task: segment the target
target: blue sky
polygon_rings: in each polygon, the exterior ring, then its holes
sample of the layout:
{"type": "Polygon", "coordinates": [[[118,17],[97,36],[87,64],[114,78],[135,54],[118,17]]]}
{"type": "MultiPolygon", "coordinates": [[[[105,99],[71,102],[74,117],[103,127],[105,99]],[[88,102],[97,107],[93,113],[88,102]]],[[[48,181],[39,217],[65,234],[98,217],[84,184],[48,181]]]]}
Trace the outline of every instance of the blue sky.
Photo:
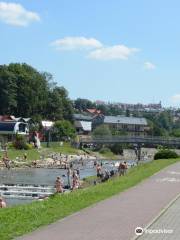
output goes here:
{"type": "Polygon", "coordinates": [[[69,95],[72,99],[79,97],[94,100],[102,100],[114,102],[141,103],[157,102],[162,101],[163,105],[168,106],[179,106],[180,102],[180,71],[179,67],[180,63],[180,30],[179,26],[180,20],[180,1],[176,0],[169,1],[163,0],[153,0],[149,1],[143,0],[130,1],[112,0],[75,0],[24,0],[0,1],[0,64],[7,64],[11,62],[26,62],[41,71],[46,71],[53,74],[55,81],[67,88],[69,95]]]}

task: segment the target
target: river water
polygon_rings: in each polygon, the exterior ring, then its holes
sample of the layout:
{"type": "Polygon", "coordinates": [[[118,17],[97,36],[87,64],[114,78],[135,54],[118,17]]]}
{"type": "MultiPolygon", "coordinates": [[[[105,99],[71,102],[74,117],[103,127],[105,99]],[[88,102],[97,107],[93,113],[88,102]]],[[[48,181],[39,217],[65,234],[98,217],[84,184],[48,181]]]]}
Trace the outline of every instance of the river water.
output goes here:
{"type": "MultiPolygon", "coordinates": [[[[54,186],[55,181],[57,176],[58,176],[62,177],[64,184],[65,185],[66,185],[68,181],[67,174],[67,170],[63,169],[57,169],[35,168],[28,168],[26,169],[11,169],[9,170],[5,169],[1,169],[0,172],[0,184],[27,184],[31,185],[32,184],[45,185],[54,186]]],[[[95,162],[91,161],[84,164],[84,166],[80,165],[78,165],[74,166],[75,170],[77,167],[80,171],[80,178],[83,179],[84,177],[96,175],[96,168],[94,167],[94,163],[95,162]]],[[[22,204],[27,203],[33,201],[31,200],[22,199],[10,198],[6,198],[6,203],[7,201],[8,206],[16,204],[22,204]]],[[[103,162],[104,170],[105,168],[110,170],[115,168],[114,164],[115,165],[116,161],[105,161],[103,162]]],[[[130,165],[134,163],[135,162],[131,161],[130,165]]]]}

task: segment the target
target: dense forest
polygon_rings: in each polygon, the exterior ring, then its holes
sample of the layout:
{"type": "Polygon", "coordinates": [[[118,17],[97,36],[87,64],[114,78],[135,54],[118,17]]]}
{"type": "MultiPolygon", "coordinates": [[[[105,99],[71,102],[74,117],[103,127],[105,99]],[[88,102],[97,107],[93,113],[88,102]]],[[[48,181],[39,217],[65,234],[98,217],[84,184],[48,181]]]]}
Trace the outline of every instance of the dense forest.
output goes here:
{"type": "Polygon", "coordinates": [[[44,72],[40,72],[25,63],[23,64],[15,63],[17,64],[1,65],[0,68],[0,115],[7,114],[24,117],[31,117],[35,120],[39,120],[43,118],[53,120],[59,120],[63,119],[72,120],[72,116],[73,110],[72,101],[68,97],[68,92],[64,87],[60,87],[54,82],[51,74],[44,72]]]}

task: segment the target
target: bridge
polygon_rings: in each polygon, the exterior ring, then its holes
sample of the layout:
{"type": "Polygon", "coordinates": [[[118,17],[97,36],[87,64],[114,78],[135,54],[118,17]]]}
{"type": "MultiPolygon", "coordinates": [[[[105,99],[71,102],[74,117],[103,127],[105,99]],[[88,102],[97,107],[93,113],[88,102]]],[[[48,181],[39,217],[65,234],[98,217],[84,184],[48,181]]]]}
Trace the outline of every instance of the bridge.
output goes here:
{"type": "Polygon", "coordinates": [[[80,137],[80,138],[79,142],[81,146],[87,144],[113,144],[118,143],[123,144],[127,144],[142,145],[159,145],[171,147],[180,147],[180,138],[162,137],[156,137],[144,136],[146,137],[138,136],[116,136],[108,137],[110,136],[104,137],[92,137],[88,136],[86,137],[80,137]]]}
{"type": "Polygon", "coordinates": [[[92,137],[89,136],[85,137],[81,137],[79,143],[80,143],[80,147],[81,149],[84,145],[95,144],[113,144],[117,143],[122,144],[130,144],[134,145],[136,154],[139,162],[141,158],[141,147],[145,145],[148,146],[157,146],[159,145],[169,147],[176,147],[176,148],[180,147],[180,138],[155,137],[145,136],[144,137],[140,136],[118,136],[108,137],[110,136],[104,137],[92,137]]]}

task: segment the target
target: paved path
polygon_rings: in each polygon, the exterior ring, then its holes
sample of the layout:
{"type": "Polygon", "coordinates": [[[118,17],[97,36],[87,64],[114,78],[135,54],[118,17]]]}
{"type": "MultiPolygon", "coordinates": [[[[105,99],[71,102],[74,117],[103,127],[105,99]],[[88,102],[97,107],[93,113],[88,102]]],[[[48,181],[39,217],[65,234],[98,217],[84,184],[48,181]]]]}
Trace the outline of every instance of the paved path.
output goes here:
{"type": "Polygon", "coordinates": [[[165,212],[160,215],[147,229],[149,231],[144,230],[144,231],[143,235],[136,239],[141,240],[176,240],[180,239],[180,195],[177,200],[171,205],[167,208],[165,212]]]}
{"type": "Polygon", "coordinates": [[[143,228],[156,217],[158,213],[178,195],[180,191],[180,163],[176,163],[156,174],[134,187],[124,192],[83,210],[66,218],[48,226],[41,228],[28,235],[27,235],[17,239],[21,240],[60,240],[58,239],[67,240],[131,240],[135,235],[135,228],[139,226],[143,228]]]}

